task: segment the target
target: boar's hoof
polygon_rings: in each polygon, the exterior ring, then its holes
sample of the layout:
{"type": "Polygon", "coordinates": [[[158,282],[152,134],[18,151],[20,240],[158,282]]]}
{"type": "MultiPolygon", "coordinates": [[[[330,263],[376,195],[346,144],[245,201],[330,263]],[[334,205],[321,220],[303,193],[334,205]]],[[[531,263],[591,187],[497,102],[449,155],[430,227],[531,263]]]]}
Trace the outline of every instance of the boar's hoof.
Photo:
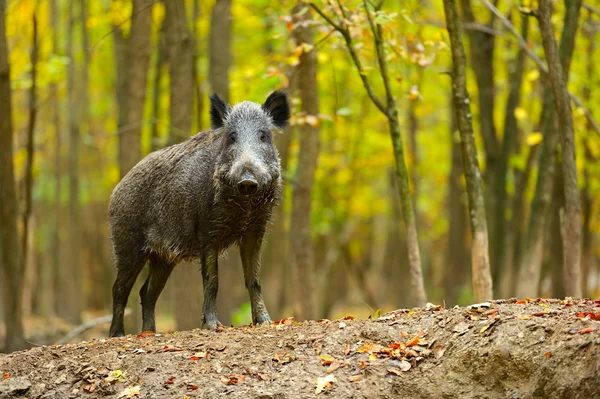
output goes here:
{"type": "Polygon", "coordinates": [[[253,321],[254,325],[258,325],[269,324],[271,323],[271,320],[268,314],[264,314],[253,317],[253,321]]]}
{"type": "Polygon", "coordinates": [[[211,320],[209,321],[205,321],[202,328],[208,330],[212,330],[214,331],[220,328],[223,328],[223,326],[221,322],[217,320],[211,320]]]}

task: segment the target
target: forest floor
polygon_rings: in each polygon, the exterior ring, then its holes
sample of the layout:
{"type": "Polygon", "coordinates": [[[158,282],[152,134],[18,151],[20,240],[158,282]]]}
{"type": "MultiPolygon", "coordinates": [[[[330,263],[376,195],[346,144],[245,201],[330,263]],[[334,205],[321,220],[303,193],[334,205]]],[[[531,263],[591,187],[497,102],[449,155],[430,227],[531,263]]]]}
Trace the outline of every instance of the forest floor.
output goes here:
{"type": "Polygon", "coordinates": [[[208,398],[225,396],[244,398],[309,398],[318,394],[330,397],[372,398],[377,397],[402,398],[587,398],[600,397],[600,301],[568,299],[564,300],[503,300],[465,307],[446,309],[439,306],[394,311],[372,320],[345,319],[295,322],[291,318],[274,322],[270,326],[227,328],[216,332],[201,330],[155,334],[150,333],[62,345],[46,346],[0,356],[0,398],[208,398]]]}

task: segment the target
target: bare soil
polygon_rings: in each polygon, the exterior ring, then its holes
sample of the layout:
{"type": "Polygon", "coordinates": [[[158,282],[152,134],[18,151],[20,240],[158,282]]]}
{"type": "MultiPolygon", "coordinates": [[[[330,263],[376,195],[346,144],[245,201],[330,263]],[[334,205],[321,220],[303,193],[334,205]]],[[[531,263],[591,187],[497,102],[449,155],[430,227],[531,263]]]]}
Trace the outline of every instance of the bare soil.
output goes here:
{"type": "Polygon", "coordinates": [[[200,330],[151,335],[145,334],[56,346],[46,346],[7,355],[0,355],[0,398],[215,398],[225,396],[237,398],[309,398],[317,395],[338,398],[600,398],[600,301],[568,299],[564,300],[495,301],[475,307],[446,309],[429,305],[427,309],[397,310],[373,320],[344,319],[312,321],[301,323],[288,319],[267,326],[228,328],[216,332],[200,330]]]}

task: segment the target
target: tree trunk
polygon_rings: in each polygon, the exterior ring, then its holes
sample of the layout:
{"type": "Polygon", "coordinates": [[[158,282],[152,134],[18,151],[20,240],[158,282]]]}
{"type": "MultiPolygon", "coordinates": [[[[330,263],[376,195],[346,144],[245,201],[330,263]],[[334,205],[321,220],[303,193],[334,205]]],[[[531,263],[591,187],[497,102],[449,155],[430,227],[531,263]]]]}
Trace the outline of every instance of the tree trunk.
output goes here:
{"type": "MultiPolygon", "coordinates": [[[[475,75],[478,90],[479,120],[484,147],[485,169],[483,177],[485,185],[484,190],[487,220],[489,226],[491,267],[495,282],[499,274],[504,242],[504,210],[502,203],[506,196],[506,189],[499,163],[501,162],[501,148],[494,123],[495,97],[496,92],[494,78],[495,78],[494,67],[495,34],[472,29],[467,29],[466,33],[469,38],[471,67],[475,75]]],[[[467,23],[477,23],[471,8],[471,0],[461,0],[464,18],[467,23]]],[[[495,15],[491,13],[490,20],[485,26],[493,29],[495,15]]]]}
{"type": "MultiPolygon", "coordinates": [[[[544,138],[541,145],[541,151],[538,163],[538,176],[531,208],[528,226],[524,242],[524,251],[520,258],[516,295],[521,298],[538,296],[539,283],[544,243],[544,236],[551,202],[552,186],[555,169],[555,158],[559,137],[556,126],[554,94],[550,88],[545,87],[541,120],[541,127],[544,138]]],[[[560,44],[559,55],[560,61],[566,80],[568,79],[577,28],[577,18],[580,0],[573,1],[565,0],[566,10],[560,44]]]]}
{"type": "Polygon", "coordinates": [[[157,52],[155,61],[154,72],[152,108],[153,120],[151,138],[151,151],[156,151],[162,147],[161,142],[159,128],[159,123],[161,115],[160,97],[161,89],[161,79],[163,75],[163,67],[167,58],[167,50],[164,37],[165,33],[165,23],[164,19],[158,32],[157,45],[157,52]]]}
{"type": "Polygon", "coordinates": [[[194,70],[193,41],[188,26],[185,4],[184,0],[170,0],[165,2],[166,45],[168,52],[170,80],[170,128],[168,145],[176,144],[188,138],[191,132],[194,95],[194,70]]]}
{"type": "Polygon", "coordinates": [[[127,173],[141,158],[141,133],[144,122],[144,109],[148,68],[151,49],[151,29],[153,0],[133,0],[133,7],[131,17],[131,27],[129,39],[125,40],[120,29],[116,26],[114,35],[115,41],[118,74],[117,93],[119,104],[119,162],[120,174],[123,178],[127,173]]]}
{"type": "MultiPolygon", "coordinates": [[[[79,199],[79,164],[80,142],[80,131],[83,102],[79,88],[75,83],[78,79],[75,58],[76,50],[74,46],[74,41],[76,18],[75,14],[76,10],[75,0],[70,0],[67,45],[67,53],[69,57],[67,90],[68,94],[69,114],[68,120],[69,128],[69,147],[68,166],[69,190],[68,223],[69,255],[67,264],[60,268],[60,292],[64,293],[59,314],[64,319],[71,323],[80,324],[83,298],[81,286],[82,282],[81,243],[81,226],[79,199]]],[[[85,30],[85,25],[81,28],[85,30]]]]}
{"type": "Polygon", "coordinates": [[[203,43],[199,27],[199,21],[202,15],[200,0],[194,0],[193,17],[193,32],[194,36],[193,45],[193,61],[194,85],[196,97],[196,118],[197,122],[196,127],[196,131],[202,131],[204,127],[203,118],[203,114],[205,98],[204,82],[203,81],[201,72],[198,64],[200,57],[200,55],[206,52],[205,46],[200,47],[199,43],[203,43]]]}
{"type": "Polygon", "coordinates": [[[447,200],[449,224],[448,239],[448,259],[445,270],[445,285],[444,289],[446,306],[453,306],[457,304],[460,293],[463,287],[470,268],[470,260],[468,254],[467,236],[468,210],[464,200],[465,191],[462,184],[462,166],[460,137],[455,137],[455,133],[457,129],[456,113],[453,104],[450,105],[452,122],[450,131],[451,137],[451,156],[452,162],[449,177],[449,187],[447,200]]]}
{"type": "MultiPolygon", "coordinates": [[[[306,123],[299,127],[299,142],[298,165],[292,192],[292,209],[290,227],[290,235],[292,258],[292,277],[295,284],[294,288],[293,307],[294,317],[299,320],[313,319],[316,315],[315,286],[315,269],[312,238],[311,233],[311,209],[312,191],[319,152],[320,130],[318,126],[306,123]]],[[[300,56],[298,68],[298,89],[301,101],[301,109],[306,115],[316,118],[319,113],[319,101],[317,79],[317,59],[316,48],[306,52],[305,50],[300,56]]],[[[313,46],[313,27],[299,24],[294,31],[293,35],[297,45],[307,44],[313,46]]],[[[303,2],[299,1],[293,9],[294,17],[297,22],[309,20],[311,16],[311,12],[306,12],[301,15],[295,15],[307,5],[303,2]]]]}
{"type": "Polygon", "coordinates": [[[230,50],[231,38],[231,17],[230,13],[231,7],[231,0],[217,0],[212,10],[211,19],[209,45],[209,80],[212,91],[216,93],[224,102],[229,102],[229,69],[231,65],[231,54],[230,50]]]}
{"type": "Polygon", "coordinates": [[[444,7],[447,27],[451,42],[453,65],[453,96],[458,125],[461,137],[461,144],[469,204],[472,235],[472,250],[471,254],[473,279],[473,285],[475,301],[479,302],[492,299],[493,294],[488,249],[488,239],[487,226],[481,179],[471,121],[470,103],[466,85],[466,58],[461,37],[461,29],[454,0],[444,0],[444,7]]]}
{"type": "Polygon", "coordinates": [[[9,66],[5,19],[7,5],[5,0],[0,0],[0,96],[3,100],[0,104],[0,146],[3,152],[0,161],[0,241],[1,258],[0,262],[3,274],[3,294],[4,322],[6,330],[4,350],[10,352],[26,348],[23,332],[21,294],[19,290],[21,286],[21,279],[17,222],[18,209],[13,162],[12,111],[10,81],[10,66],[9,66]]]}
{"type": "Polygon", "coordinates": [[[24,210],[22,216],[21,257],[20,277],[21,285],[19,292],[23,293],[26,275],[30,235],[30,219],[32,212],[33,169],[35,152],[34,149],[34,138],[37,109],[36,99],[38,50],[37,43],[37,20],[34,13],[32,24],[33,29],[32,42],[32,48],[30,58],[31,66],[31,70],[30,74],[32,83],[29,94],[29,115],[28,120],[26,149],[27,155],[24,186],[24,210]]]}
{"type": "MultiPolygon", "coordinates": [[[[575,160],[574,130],[569,96],[566,86],[567,78],[562,68],[551,20],[551,5],[550,0],[540,0],[538,12],[540,28],[549,71],[549,76],[553,89],[560,128],[560,132],[562,151],[562,167],[565,199],[564,230],[563,242],[564,264],[566,272],[566,282],[565,287],[566,295],[578,297],[582,296],[581,285],[581,209],[580,196],[577,179],[577,170],[575,160]]],[[[581,0],[570,0],[566,6],[572,10],[571,18],[574,18],[575,32],[577,27],[577,21],[581,4],[581,0]]]]}
{"type": "MultiPolygon", "coordinates": [[[[514,243],[512,224],[505,217],[506,210],[510,208],[509,196],[506,187],[509,174],[510,160],[517,147],[518,133],[518,126],[515,111],[521,102],[521,90],[527,54],[523,49],[519,49],[516,60],[511,66],[510,79],[510,90],[506,104],[504,126],[504,135],[502,141],[502,150],[500,156],[497,173],[497,184],[499,188],[496,192],[496,233],[495,238],[500,240],[496,246],[496,253],[493,259],[496,263],[495,268],[494,281],[498,282],[497,287],[497,296],[503,297],[505,285],[500,282],[509,281],[511,277],[505,278],[506,274],[511,274],[514,243]]],[[[529,17],[522,15],[521,36],[527,41],[529,29],[529,17]]],[[[511,217],[516,216],[512,213],[511,217]]]]}
{"type": "MultiPolygon", "coordinates": [[[[52,249],[51,262],[52,275],[51,279],[52,283],[51,291],[53,296],[50,300],[51,304],[52,314],[56,314],[60,306],[60,276],[61,242],[60,237],[61,215],[62,172],[61,169],[61,138],[62,132],[60,110],[62,104],[59,99],[57,83],[53,83],[50,88],[53,106],[53,121],[55,137],[54,155],[54,172],[55,180],[54,203],[54,218],[53,220],[51,245],[52,249]]],[[[58,32],[59,9],[57,4],[57,0],[52,0],[50,7],[50,24],[52,28],[52,47],[51,52],[56,55],[59,51],[58,44],[59,30],[58,32]]]]}

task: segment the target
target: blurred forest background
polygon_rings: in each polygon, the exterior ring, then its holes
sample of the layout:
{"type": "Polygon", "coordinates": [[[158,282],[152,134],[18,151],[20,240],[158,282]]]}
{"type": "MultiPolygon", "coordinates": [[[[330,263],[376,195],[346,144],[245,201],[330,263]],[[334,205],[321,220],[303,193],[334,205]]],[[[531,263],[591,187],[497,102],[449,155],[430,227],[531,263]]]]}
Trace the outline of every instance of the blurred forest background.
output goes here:
{"type": "MultiPolygon", "coordinates": [[[[320,14],[307,4],[293,1],[235,0],[0,0],[0,159],[2,296],[0,346],[7,335],[22,334],[32,343],[53,343],[76,325],[110,314],[114,274],[106,214],[110,193],[123,175],[145,155],[209,128],[208,95],[214,91],[231,103],[247,100],[262,102],[273,89],[286,88],[295,107],[290,127],[276,138],[286,181],[285,199],[276,212],[262,252],[262,287],[271,318],[332,318],[349,314],[361,317],[386,310],[423,304],[424,297],[413,293],[411,265],[420,261],[427,301],[451,306],[476,301],[472,282],[469,207],[461,154],[461,141],[452,105],[452,56],[444,9],[450,3],[432,0],[389,0],[367,17],[364,1],[316,1],[320,14]],[[401,202],[402,184],[396,172],[398,143],[402,145],[412,201],[401,202]],[[392,146],[390,102],[393,98],[401,140],[392,146]],[[411,206],[419,242],[412,242],[404,221],[411,206]],[[380,55],[387,66],[383,81],[380,55]],[[381,109],[372,99],[386,99],[381,109]]],[[[565,187],[561,132],[551,79],[546,76],[544,42],[536,15],[537,1],[456,0],[467,57],[467,85],[483,189],[489,241],[489,259],[494,297],[563,297],[567,294],[598,296],[600,289],[600,155],[599,108],[600,14],[596,0],[555,0],[551,19],[569,92],[576,98],[572,106],[581,225],[580,291],[568,292],[563,256],[565,228],[565,187]]],[[[203,288],[198,263],[176,267],[157,306],[158,331],[200,327],[203,288]]],[[[224,324],[250,324],[250,308],[237,248],[220,260],[219,313],[224,324]]],[[[131,294],[127,333],[140,333],[139,298],[142,276],[131,294]]],[[[99,324],[88,336],[106,336],[109,324],[99,324]]],[[[20,347],[7,341],[7,349],[20,347]]]]}

